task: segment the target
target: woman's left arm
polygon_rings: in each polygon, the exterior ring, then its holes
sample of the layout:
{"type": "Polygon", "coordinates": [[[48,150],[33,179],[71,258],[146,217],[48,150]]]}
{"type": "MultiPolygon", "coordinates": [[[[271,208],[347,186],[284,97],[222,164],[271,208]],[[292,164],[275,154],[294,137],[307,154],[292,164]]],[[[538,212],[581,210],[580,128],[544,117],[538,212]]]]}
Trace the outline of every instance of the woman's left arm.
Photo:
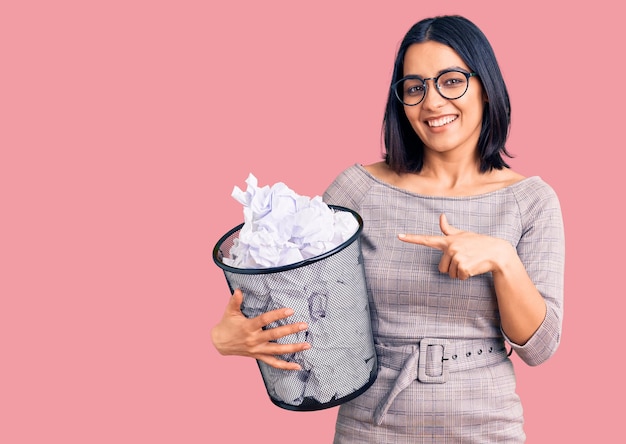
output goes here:
{"type": "Polygon", "coordinates": [[[440,218],[440,226],[443,236],[433,236],[409,234],[399,234],[399,240],[442,250],[442,256],[438,266],[440,272],[449,274],[451,278],[465,279],[487,272],[492,273],[500,315],[502,333],[523,361],[530,365],[538,365],[553,355],[559,345],[562,325],[563,303],[564,241],[562,218],[556,195],[548,193],[547,199],[538,198],[525,216],[523,235],[516,247],[502,239],[457,229],[448,224],[447,218],[442,214],[440,218]]]}
{"type": "Polygon", "coordinates": [[[563,316],[565,244],[563,220],[560,204],[556,194],[547,184],[543,183],[524,190],[517,195],[522,227],[522,234],[514,250],[517,256],[511,262],[501,261],[501,272],[497,271],[493,273],[502,319],[502,330],[513,348],[523,361],[530,365],[538,365],[550,358],[556,351],[560,342],[563,316]],[[516,336],[518,318],[515,313],[519,311],[523,314],[533,299],[530,295],[523,302],[517,298],[532,294],[533,289],[543,299],[545,306],[545,316],[535,331],[526,341],[516,336]]]}

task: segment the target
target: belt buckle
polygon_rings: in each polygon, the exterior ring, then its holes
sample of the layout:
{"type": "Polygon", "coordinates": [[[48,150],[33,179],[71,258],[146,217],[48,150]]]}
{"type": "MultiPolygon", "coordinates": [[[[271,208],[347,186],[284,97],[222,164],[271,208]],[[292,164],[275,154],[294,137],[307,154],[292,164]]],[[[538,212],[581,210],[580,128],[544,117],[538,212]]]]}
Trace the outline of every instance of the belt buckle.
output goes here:
{"type": "Polygon", "coordinates": [[[425,383],[444,383],[448,381],[449,373],[447,366],[445,364],[447,360],[445,357],[445,350],[448,344],[448,340],[431,338],[425,338],[420,341],[419,347],[418,368],[418,381],[425,383]],[[427,369],[427,363],[429,360],[428,347],[432,346],[441,346],[441,363],[440,361],[441,374],[436,376],[428,375],[426,371],[427,369]]]}

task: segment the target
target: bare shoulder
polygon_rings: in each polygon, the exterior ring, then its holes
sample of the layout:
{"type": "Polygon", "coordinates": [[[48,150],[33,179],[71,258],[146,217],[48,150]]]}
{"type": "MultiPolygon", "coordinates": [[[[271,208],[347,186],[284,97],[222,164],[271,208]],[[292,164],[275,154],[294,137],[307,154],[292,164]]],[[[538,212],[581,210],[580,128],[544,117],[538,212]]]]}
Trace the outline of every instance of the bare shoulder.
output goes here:
{"type": "Polygon", "coordinates": [[[384,161],[379,161],[381,162],[378,162],[366,165],[363,165],[363,168],[369,172],[369,173],[374,175],[378,175],[382,173],[389,172],[390,170],[388,166],[384,161]]]}
{"type": "Polygon", "coordinates": [[[489,182],[490,182],[497,187],[503,188],[512,185],[525,179],[526,177],[521,174],[508,168],[504,168],[500,170],[495,170],[491,173],[489,182]]]}
{"type": "Polygon", "coordinates": [[[398,174],[389,168],[389,166],[383,161],[378,162],[366,165],[363,165],[363,167],[369,174],[378,179],[384,182],[394,184],[398,179],[398,174]]]}
{"type": "Polygon", "coordinates": [[[504,168],[499,170],[492,170],[486,173],[481,174],[474,182],[473,185],[467,187],[466,194],[470,195],[487,193],[501,189],[503,189],[515,184],[525,179],[526,177],[508,168],[504,168]]]}
{"type": "Polygon", "coordinates": [[[425,173],[407,173],[399,174],[392,169],[383,161],[362,166],[372,176],[382,182],[412,192],[424,195],[437,196],[469,196],[487,193],[505,188],[523,180],[526,177],[508,168],[481,173],[477,171],[458,180],[458,176],[453,180],[447,182],[436,175],[425,173]]]}

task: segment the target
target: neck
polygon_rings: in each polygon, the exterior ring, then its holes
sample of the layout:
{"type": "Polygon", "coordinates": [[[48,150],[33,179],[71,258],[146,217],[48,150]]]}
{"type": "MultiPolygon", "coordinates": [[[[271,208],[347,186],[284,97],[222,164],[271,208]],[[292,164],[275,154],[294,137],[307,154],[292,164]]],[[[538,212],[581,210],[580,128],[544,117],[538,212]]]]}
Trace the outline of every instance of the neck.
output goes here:
{"type": "Polygon", "coordinates": [[[419,175],[424,179],[438,184],[438,186],[444,190],[453,190],[465,187],[469,184],[475,183],[478,178],[484,176],[480,171],[480,165],[478,159],[473,160],[467,159],[452,159],[441,157],[436,157],[430,156],[430,158],[426,158],[422,170],[419,175]]]}

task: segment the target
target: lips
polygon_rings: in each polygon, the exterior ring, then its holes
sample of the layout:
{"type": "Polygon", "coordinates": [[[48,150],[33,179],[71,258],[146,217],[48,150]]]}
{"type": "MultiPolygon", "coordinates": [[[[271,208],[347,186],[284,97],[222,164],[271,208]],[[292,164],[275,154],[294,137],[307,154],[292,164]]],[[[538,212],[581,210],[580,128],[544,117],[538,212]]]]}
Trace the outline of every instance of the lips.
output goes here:
{"type": "Polygon", "coordinates": [[[440,118],[427,120],[426,123],[427,123],[429,127],[440,127],[448,124],[452,122],[458,118],[458,116],[445,116],[440,118]]]}

